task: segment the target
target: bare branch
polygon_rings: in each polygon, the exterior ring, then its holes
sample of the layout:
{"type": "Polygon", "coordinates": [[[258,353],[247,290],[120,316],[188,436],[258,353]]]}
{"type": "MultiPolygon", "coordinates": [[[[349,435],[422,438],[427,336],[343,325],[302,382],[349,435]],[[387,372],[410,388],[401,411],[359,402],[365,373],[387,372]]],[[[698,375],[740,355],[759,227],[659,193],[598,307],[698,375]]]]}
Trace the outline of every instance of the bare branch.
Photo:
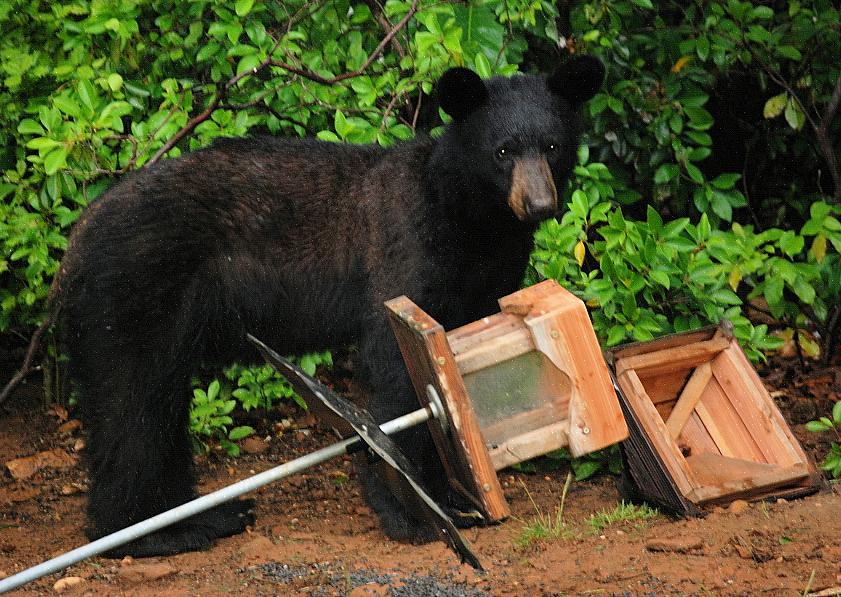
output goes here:
{"type": "Polygon", "coordinates": [[[241,72],[230,79],[215,94],[207,107],[199,114],[191,119],[150,158],[144,166],[150,166],[158,161],[182,139],[194,130],[196,126],[207,120],[220,105],[223,99],[227,96],[228,90],[244,78],[252,75],[269,66],[276,66],[307,79],[324,84],[329,85],[362,75],[381,54],[395,36],[409,21],[417,11],[418,0],[414,0],[407,13],[385,36],[359,69],[339,75],[329,79],[307,70],[302,69],[286,63],[272,59],[272,55],[280,43],[280,38],[275,43],[264,60],[253,69],[241,72]]]}
{"type": "Polygon", "coordinates": [[[841,200],[841,170],[829,134],[829,129],[841,103],[841,72],[837,77],[833,92],[830,101],[827,105],[821,120],[820,126],[815,129],[816,135],[824,157],[829,167],[834,186],[834,190],[833,197],[837,200],[841,200]]]}
{"type": "Polygon", "coordinates": [[[354,71],[341,74],[331,78],[323,77],[311,71],[299,68],[293,65],[280,61],[271,61],[270,64],[284,69],[312,81],[327,85],[331,85],[344,80],[361,76],[379,56],[394,37],[410,20],[417,10],[418,0],[413,0],[411,7],[407,13],[386,35],[374,51],[369,55],[360,68],[354,71]]]}

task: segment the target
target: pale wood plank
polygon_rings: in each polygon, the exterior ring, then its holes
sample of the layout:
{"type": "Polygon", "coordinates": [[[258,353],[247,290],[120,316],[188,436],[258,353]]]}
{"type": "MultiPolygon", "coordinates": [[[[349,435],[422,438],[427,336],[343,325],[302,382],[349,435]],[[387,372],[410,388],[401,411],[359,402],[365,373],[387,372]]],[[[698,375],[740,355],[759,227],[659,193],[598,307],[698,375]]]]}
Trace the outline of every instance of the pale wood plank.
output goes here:
{"type": "Polygon", "coordinates": [[[550,452],[568,445],[567,431],[569,427],[569,420],[563,420],[556,423],[535,429],[527,433],[512,437],[489,450],[490,457],[496,471],[550,452]]]}
{"type": "Polygon", "coordinates": [[[723,456],[727,456],[760,462],[767,462],[762,452],[757,445],[746,428],[742,420],[731,404],[717,380],[712,377],[706,387],[695,409],[704,425],[723,456]]]}
{"type": "Polygon", "coordinates": [[[621,375],[617,376],[617,380],[630,408],[634,412],[652,447],[660,457],[678,491],[683,495],[687,494],[698,485],[676,443],[671,440],[663,420],[659,415],[647,394],[635,371],[626,369],[621,375]]]}
{"type": "MultiPolygon", "coordinates": [[[[705,471],[702,475],[709,475],[712,480],[718,480],[717,484],[705,484],[689,492],[686,496],[689,500],[698,505],[703,505],[718,500],[726,499],[728,501],[740,498],[750,499],[768,494],[774,489],[801,482],[809,477],[809,468],[804,464],[797,464],[786,467],[765,464],[760,466],[769,467],[761,470],[744,466],[743,460],[732,465],[725,465],[721,468],[729,470],[733,475],[742,472],[747,476],[732,477],[728,479],[724,470],[719,473],[705,471]]],[[[711,464],[701,465],[697,463],[691,463],[690,467],[694,464],[693,471],[711,464]]],[[[703,455],[709,457],[714,455],[703,455]]],[[[760,463],[749,463],[755,465],[760,463]]]]}
{"type": "Polygon", "coordinates": [[[650,376],[676,372],[682,369],[694,367],[710,360],[718,353],[729,346],[729,339],[719,335],[709,340],[695,343],[637,355],[616,360],[616,371],[618,375],[627,370],[632,369],[636,371],[638,375],[650,376]]]}
{"type": "Polygon", "coordinates": [[[470,348],[454,355],[458,367],[462,376],[516,357],[535,350],[535,348],[531,334],[520,319],[520,327],[513,329],[504,335],[496,336],[485,342],[473,344],[470,348]]]}
{"type": "Polygon", "coordinates": [[[646,370],[642,370],[637,372],[640,379],[653,403],[658,405],[662,403],[671,403],[666,410],[667,416],[679,396],[682,389],[687,382],[693,371],[693,367],[688,366],[668,373],[651,374],[646,370]]]}
{"type": "Polygon", "coordinates": [[[504,313],[496,313],[447,332],[447,338],[453,354],[457,356],[485,342],[490,341],[499,336],[505,335],[523,327],[522,318],[515,315],[504,313]]]}
{"type": "Polygon", "coordinates": [[[712,376],[712,369],[709,363],[703,363],[697,367],[684,388],[680,396],[666,421],[666,427],[673,439],[677,439],[690,416],[694,412],[695,407],[712,376]]]}
{"type": "Polygon", "coordinates": [[[768,462],[786,466],[807,461],[796,439],[791,435],[787,425],[755,371],[745,358],[739,359],[737,355],[743,353],[734,339],[733,345],[716,357],[712,364],[713,373],[724,390],[725,394],[744,422],[748,431],[763,453],[768,462]]]}
{"type": "Polygon", "coordinates": [[[502,312],[523,316],[529,314],[533,309],[535,304],[547,298],[555,296],[560,290],[564,290],[557,281],[550,279],[541,282],[499,299],[498,303],[502,312]]]}
{"type": "Polygon", "coordinates": [[[721,453],[698,416],[697,412],[692,412],[677,440],[677,442],[681,450],[686,456],[706,453],[710,453],[720,455],[721,453]]]}
{"type": "Polygon", "coordinates": [[[609,372],[583,302],[565,289],[559,287],[554,294],[539,301],[524,319],[525,323],[531,331],[535,346],[560,370],[567,374],[572,384],[572,393],[569,404],[570,428],[568,432],[570,453],[574,456],[580,456],[619,442],[627,438],[628,430],[612,384],[609,372]]]}

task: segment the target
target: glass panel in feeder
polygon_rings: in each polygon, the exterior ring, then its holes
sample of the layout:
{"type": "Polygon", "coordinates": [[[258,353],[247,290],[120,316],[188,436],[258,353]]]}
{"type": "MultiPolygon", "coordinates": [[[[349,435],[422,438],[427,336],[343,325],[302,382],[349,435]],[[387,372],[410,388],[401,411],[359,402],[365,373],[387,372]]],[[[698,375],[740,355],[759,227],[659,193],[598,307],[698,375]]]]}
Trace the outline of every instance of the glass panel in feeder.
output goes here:
{"type": "Polygon", "coordinates": [[[571,383],[568,376],[560,370],[540,351],[532,351],[464,375],[463,379],[478,419],[486,445],[492,448],[513,437],[562,421],[568,417],[568,408],[571,391],[571,383]]]}

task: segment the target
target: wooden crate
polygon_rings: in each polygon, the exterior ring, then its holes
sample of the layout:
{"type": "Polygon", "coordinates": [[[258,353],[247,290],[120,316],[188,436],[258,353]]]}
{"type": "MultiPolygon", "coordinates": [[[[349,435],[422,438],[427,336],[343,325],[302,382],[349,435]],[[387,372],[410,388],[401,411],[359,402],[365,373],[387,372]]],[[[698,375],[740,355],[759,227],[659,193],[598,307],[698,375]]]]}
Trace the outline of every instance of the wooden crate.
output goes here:
{"type": "Polygon", "coordinates": [[[805,494],[820,487],[820,475],[797,441],[753,368],[725,324],[720,326],[621,347],[610,352],[623,406],[631,429],[631,436],[624,446],[628,467],[637,491],[646,499],[682,513],[698,513],[703,506],[728,502],[738,498],[751,500],[805,494]]]}
{"type": "Polygon", "coordinates": [[[454,486],[468,496],[489,521],[508,517],[509,511],[495,471],[566,446],[575,457],[586,454],[626,439],[628,432],[604,359],[583,302],[551,280],[499,299],[501,312],[448,332],[405,296],[386,302],[394,331],[422,405],[429,401],[427,386],[432,386],[442,400],[449,424],[447,432],[431,424],[434,441],[454,486]]]}

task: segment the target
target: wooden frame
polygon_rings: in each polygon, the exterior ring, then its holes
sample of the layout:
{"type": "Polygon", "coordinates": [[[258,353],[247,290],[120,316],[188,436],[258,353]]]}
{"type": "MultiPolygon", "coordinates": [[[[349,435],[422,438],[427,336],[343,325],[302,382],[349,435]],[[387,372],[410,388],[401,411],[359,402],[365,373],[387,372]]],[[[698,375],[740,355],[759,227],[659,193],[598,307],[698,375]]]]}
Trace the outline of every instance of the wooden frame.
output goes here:
{"type": "Polygon", "coordinates": [[[583,302],[551,280],[499,299],[500,312],[446,333],[440,325],[405,296],[387,302],[390,320],[421,404],[428,403],[427,386],[431,385],[442,399],[449,424],[446,432],[437,425],[430,426],[436,446],[453,485],[468,495],[489,521],[507,518],[509,511],[495,471],[565,446],[576,457],[624,440],[629,434],[604,360],[583,302]],[[509,379],[511,393],[492,389],[509,379]]]}
{"type": "Polygon", "coordinates": [[[645,498],[684,513],[691,513],[694,508],[741,498],[754,500],[777,496],[793,496],[815,491],[820,486],[820,475],[797,441],[764,386],[726,325],[617,348],[610,353],[626,414],[633,418],[631,437],[625,445],[629,469],[638,492],[645,498]],[[671,491],[664,491],[664,480],[671,485],[671,491]]]}

